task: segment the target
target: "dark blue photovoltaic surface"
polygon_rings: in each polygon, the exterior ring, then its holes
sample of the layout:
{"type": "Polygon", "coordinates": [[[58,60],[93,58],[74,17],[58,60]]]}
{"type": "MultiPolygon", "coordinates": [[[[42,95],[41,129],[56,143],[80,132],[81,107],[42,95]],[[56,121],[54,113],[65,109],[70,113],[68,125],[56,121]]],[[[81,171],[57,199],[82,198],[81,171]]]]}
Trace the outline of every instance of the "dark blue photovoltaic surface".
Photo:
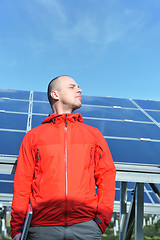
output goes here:
{"type": "Polygon", "coordinates": [[[86,96],[82,95],[82,104],[94,105],[109,106],[119,106],[127,108],[135,108],[134,104],[128,99],[117,98],[105,97],[98,97],[86,96]]]}
{"type": "Polygon", "coordinates": [[[149,197],[148,194],[147,195],[144,191],[144,202],[146,203],[150,203],[151,202],[149,197]]]}
{"type": "Polygon", "coordinates": [[[141,108],[145,109],[160,110],[160,101],[156,101],[146,100],[134,100],[141,108]]]}
{"type": "Polygon", "coordinates": [[[34,91],[33,98],[34,101],[44,101],[48,102],[48,97],[46,92],[38,92],[34,91]]]}
{"type": "Polygon", "coordinates": [[[0,99],[0,110],[10,111],[15,112],[24,112],[28,113],[29,103],[28,101],[19,101],[13,100],[15,101],[11,100],[6,100],[0,99]]]}
{"type": "MultiPolygon", "coordinates": [[[[144,186],[144,202],[147,203],[158,203],[156,204],[160,203],[160,200],[158,198],[153,192],[149,184],[145,183],[144,186]]],[[[135,187],[135,183],[132,183],[128,182],[127,185],[127,202],[130,202],[132,198],[133,197],[132,192],[133,191],[135,187]]],[[[120,201],[120,182],[116,182],[116,188],[115,201],[120,201]]]]}
{"type": "Polygon", "coordinates": [[[104,136],[124,137],[137,138],[148,138],[160,140],[160,128],[158,127],[154,124],[148,124],[136,123],[130,122],[132,123],[118,121],[114,121],[98,120],[88,119],[84,119],[84,123],[88,124],[94,127],[96,127],[101,131],[104,136]]]}
{"type": "Polygon", "coordinates": [[[115,201],[119,201],[120,197],[120,190],[117,190],[116,188],[115,193],[115,201]]]}
{"type": "Polygon", "coordinates": [[[151,120],[143,113],[139,110],[131,109],[125,109],[107,108],[87,106],[83,105],[80,109],[76,110],[76,112],[80,112],[83,117],[103,118],[112,119],[123,119],[121,120],[127,119],[137,121],[142,121],[151,122],[151,120]]]}
{"type": "Polygon", "coordinates": [[[0,154],[13,155],[18,155],[19,151],[20,145],[25,134],[26,133],[20,132],[14,132],[4,131],[0,131],[0,139],[3,139],[3,141],[1,141],[0,146],[0,154]]]}
{"type": "Polygon", "coordinates": [[[160,111],[146,111],[155,121],[160,122],[160,111]]]}
{"type": "Polygon", "coordinates": [[[106,139],[108,144],[111,151],[112,156],[115,163],[123,163],[140,164],[151,165],[155,165],[159,166],[160,164],[160,142],[155,142],[135,141],[128,140],[114,139],[106,139]]]}
{"type": "Polygon", "coordinates": [[[28,115],[29,114],[20,114],[4,113],[0,112],[0,128],[7,129],[13,129],[22,130],[26,130],[28,115]]]}
{"type": "Polygon", "coordinates": [[[9,193],[13,194],[14,189],[13,186],[14,176],[13,174],[7,175],[9,174],[0,174],[0,193],[9,193]]]}
{"type": "Polygon", "coordinates": [[[7,98],[16,99],[20,99],[29,100],[30,92],[28,91],[22,91],[10,89],[5,89],[7,90],[3,89],[0,89],[0,98],[4,97],[7,98]]]}
{"type": "Polygon", "coordinates": [[[49,103],[43,103],[37,102],[33,102],[33,111],[31,112],[35,113],[48,114],[49,114],[53,113],[49,103]]]}
{"type": "Polygon", "coordinates": [[[0,183],[0,193],[4,193],[2,194],[6,193],[9,194],[9,193],[13,194],[13,189],[14,191],[13,187],[13,183],[10,183],[6,182],[5,184],[1,182],[0,183]]]}
{"type": "Polygon", "coordinates": [[[42,121],[49,115],[44,116],[40,115],[32,115],[32,128],[36,127],[42,123],[42,121]]]}

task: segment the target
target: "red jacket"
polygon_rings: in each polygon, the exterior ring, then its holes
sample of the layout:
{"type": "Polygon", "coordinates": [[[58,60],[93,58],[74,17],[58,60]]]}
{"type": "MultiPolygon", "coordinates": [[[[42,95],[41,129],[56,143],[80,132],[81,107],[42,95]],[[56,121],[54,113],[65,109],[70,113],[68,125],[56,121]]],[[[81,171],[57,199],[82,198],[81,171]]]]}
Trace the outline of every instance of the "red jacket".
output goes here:
{"type": "Polygon", "coordinates": [[[33,214],[31,226],[69,225],[94,219],[99,225],[103,233],[108,225],[109,225],[113,210],[115,190],[115,177],[116,171],[109,149],[105,140],[99,130],[83,123],[81,115],[77,113],[75,114],[64,114],[60,115],[52,114],[43,121],[41,125],[33,129],[26,134],[21,145],[15,176],[14,187],[14,194],[11,212],[11,233],[12,237],[21,231],[30,198],[33,209],[33,214]],[[97,185],[98,193],[95,190],[95,184],[97,185]]]}

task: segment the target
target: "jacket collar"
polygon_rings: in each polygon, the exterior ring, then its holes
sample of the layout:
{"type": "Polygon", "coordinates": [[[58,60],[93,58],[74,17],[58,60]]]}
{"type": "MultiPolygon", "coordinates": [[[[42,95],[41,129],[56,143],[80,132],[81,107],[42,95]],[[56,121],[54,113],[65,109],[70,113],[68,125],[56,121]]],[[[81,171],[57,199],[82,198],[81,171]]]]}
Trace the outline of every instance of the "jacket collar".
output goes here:
{"type": "Polygon", "coordinates": [[[83,119],[80,113],[74,113],[76,114],[70,113],[72,114],[67,113],[61,114],[53,114],[55,113],[51,114],[44,120],[43,120],[42,124],[50,122],[56,123],[59,122],[66,122],[64,121],[77,122],[75,121],[83,122],[83,119]]]}

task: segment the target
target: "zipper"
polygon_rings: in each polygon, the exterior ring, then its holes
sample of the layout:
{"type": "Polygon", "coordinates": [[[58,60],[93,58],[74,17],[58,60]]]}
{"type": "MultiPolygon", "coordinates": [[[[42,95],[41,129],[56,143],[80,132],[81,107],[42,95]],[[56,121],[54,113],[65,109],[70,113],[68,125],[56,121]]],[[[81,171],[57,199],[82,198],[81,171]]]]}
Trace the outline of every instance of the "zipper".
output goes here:
{"type": "Polygon", "coordinates": [[[67,115],[66,113],[65,123],[64,134],[65,132],[64,139],[64,156],[65,172],[65,224],[67,227],[67,206],[68,190],[68,173],[67,164],[68,166],[67,159],[68,161],[67,156],[67,128],[68,124],[67,119],[67,115]]]}
{"type": "Polygon", "coordinates": [[[37,149],[37,154],[36,152],[37,156],[37,160],[39,161],[40,160],[39,153],[39,149],[37,149]]]}
{"type": "Polygon", "coordinates": [[[93,147],[91,147],[91,152],[90,155],[92,161],[93,158],[93,147]]]}
{"type": "Polygon", "coordinates": [[[93,149],[94,151],[93,147],[91,147],[90,152],[90,160],[88,168],[88,170],[90,178],[89,182],[90,188],[91,186],[92,179],[91,181],[92,178],[92,176],[91,172],[92,172],[91,168],[94,162],[94,153],[93,149]]]}

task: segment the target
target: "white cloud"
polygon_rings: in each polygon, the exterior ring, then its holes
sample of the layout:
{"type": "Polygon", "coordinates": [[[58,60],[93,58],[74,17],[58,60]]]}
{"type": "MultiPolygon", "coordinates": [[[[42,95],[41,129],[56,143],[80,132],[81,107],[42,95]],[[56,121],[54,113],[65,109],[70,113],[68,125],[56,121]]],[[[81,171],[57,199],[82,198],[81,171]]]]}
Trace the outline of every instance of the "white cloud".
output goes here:
{"type": "Polygon", "coordinates": [[[77,48],[77,44],[85,44],[91,47],[97,44],[104,50],[113,43],[118,42],[130,42],[135,43],[142,38],[141,42],[143,42],[145,34],[148,34],[145,29],[151,17],[151,13],[145,9],[131,6],[130,7],[125,4],[125,7],[120,3],[116,0],[111,3],[106,3],[105,0],[101,6],[98,1],[94,1],[94,3],[97,8],[87,9],[78,8],[74,9],[69,9],[68,5],[63,2],[59,0],[35,0],[33,5],[33,2],[26,2],[34,24],[36,29],[40,29],[40,35],[41,39],[38,40],[42,42],[47,40],[48,46],[42,43],[38,45],[37,43],[37,48],[40,47],[49,48],[52,43],[54,42],[62,46],[67,46],[71,49],[77,48]],[[143,31],[143,34],[140,33],[143,31]]]}

